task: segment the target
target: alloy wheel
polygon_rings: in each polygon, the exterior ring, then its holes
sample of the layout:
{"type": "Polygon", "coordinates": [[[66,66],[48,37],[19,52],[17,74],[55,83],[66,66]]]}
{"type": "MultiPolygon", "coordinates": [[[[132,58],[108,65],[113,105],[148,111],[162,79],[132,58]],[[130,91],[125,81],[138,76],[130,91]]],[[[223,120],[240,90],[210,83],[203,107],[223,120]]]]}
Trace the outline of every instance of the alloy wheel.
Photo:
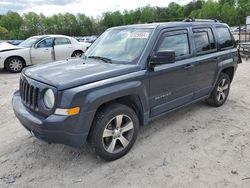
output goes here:
{"type": "Polygon", "coordinates": [[[116,116],[112,119],[109,122],[106,126],[103,132],[102,138],[102,142],[104,147],[107,152],[114,154],[114,153],[118,153],[124,150],[129,144],[133,136],[134,129],[134,125],[130,117],[121,114],[116,116]]]}
{"type": "Polygon", "coordinates": [[[224,78],[223,78],[218,85],[217,90],[217,96],[216,94],[218,102],[225,100],[226,97],[228,92],[229,86],[229,85],[228,81],[224,78]]]}

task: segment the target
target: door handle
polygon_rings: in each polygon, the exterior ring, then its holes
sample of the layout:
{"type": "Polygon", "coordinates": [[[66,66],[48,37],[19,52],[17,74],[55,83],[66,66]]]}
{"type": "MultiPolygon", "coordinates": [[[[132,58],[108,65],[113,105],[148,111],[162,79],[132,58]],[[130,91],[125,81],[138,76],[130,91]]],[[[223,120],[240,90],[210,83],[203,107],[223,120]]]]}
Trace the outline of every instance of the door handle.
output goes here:
{"type": "Polygon", "coordinates": [[[185,70],[193,68],[195,66],[192,64],[188,64],[184,66],[184,68],[185,70]]]}
{"type": "Polygon", "coordinates": [[[220,60],[220,57],[214,57],[213,60],[220,60]]]}

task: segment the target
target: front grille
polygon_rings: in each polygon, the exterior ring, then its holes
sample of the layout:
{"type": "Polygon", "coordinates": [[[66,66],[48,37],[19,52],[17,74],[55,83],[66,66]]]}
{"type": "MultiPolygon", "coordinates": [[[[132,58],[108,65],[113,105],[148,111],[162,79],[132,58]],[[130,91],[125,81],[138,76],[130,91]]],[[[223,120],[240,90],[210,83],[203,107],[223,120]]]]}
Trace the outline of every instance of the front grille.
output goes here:
{"type": "Polygon", "coordinates": [[[25,105],[32,109],[37,110],[38,108],[39,91],[39,88],[34,86],[30,84],[26,81],[24,79],[20,79],[20,85],[19,87],[22,100],[25,105]]]}

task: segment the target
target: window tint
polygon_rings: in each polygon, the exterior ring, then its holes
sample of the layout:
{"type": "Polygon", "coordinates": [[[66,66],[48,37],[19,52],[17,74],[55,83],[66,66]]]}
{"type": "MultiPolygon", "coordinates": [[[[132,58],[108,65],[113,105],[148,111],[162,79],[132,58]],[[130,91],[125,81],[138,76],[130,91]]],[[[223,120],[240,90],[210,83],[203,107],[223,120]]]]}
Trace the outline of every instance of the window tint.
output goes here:
{"type": "Polygon", "coordinates": [[[46,39],[45,39],[38,43],[37,47],[39,48],[48,47],[52,47],[53,42],[53,38],[48,38],[46,39]]]}
{"type": "Polygon", "coordinates": [[[215,49],[215,45],[214,38],[212,31],[210,28],[204,28],[200,29],[193,29],[194,35],[195,46],[196,48],[197,53],[202,52],[208,51],[214,49],[215,49]]]}
{"type": "Polygon", "coordinates": [[[218,36],[220,48],[223,48],[221,49],[231,47],[234,45],[232,38],[230,34],[230,30],[229,32],[228,28],[224,27],[217,27],[216,30],[218,36]]]}
{"type": "Polygon", "coordinates": [[[70,39],[59,37],[61,38],[56,38],[55,41],[55,45],[62,45],[71,44],[69,40],[70,39]]]}
{"type": "Polygon", "coordinates": [[[190,54],[189,46],[188,35],[185,33],[181,33],[179,34],[169,35],[169,34],[163,37],[162,41],[159,46],[158,51],[161,51],[174,50],[175,52],[176,57],[184,56],[190,54]]]}

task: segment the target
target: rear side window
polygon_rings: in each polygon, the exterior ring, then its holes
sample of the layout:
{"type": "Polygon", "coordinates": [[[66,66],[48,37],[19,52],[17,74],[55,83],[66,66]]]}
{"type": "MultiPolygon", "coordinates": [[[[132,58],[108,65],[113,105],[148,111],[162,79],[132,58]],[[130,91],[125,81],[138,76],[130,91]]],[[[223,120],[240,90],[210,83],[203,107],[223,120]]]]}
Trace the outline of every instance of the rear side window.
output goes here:
{"type": "Polygon", "coordinates": [[[215,43],[214,36],[211,29],[209,28],[200,28],[198,29],[193,29],[194,36],[195,48],[196,46],[196,51],[198,54],[204,52],[206,52],[212,50],[216,48],[215,43]]]}
{"type": "Polygon", "coordinates": [[[56,38],[55,41],[55,45],[63,45],[70,44],[70,40],[66,38],[58,37],[60,38],[56,38]]]}
{"type": "Polygon", "coordinates": [[[189,45],[188,34],[185,32],[177,33],[173,32],[169,32],[165,34],[164,34],[158,49],[158,51],[164,51],[171,50],[175,51],[175,53],[176,57],[180,57],[189,55],[190,53],[189,45]]]}
{"type": "Polygon", "coordinates": [[[218,38],[219,45],[221,49],[230,48],[228,47],[233,47],[234,45],[234,43],[229,30],[227,27],[216,27],[216,30],[218,38]]]}

